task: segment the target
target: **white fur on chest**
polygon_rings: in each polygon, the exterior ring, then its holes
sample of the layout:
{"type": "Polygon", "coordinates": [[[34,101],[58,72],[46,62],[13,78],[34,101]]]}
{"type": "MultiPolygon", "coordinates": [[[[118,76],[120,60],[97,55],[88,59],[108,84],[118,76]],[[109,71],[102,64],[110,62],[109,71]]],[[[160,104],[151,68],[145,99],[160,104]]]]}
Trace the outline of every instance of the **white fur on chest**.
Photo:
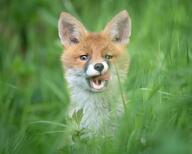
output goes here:
{"type": "Polygon", "coordinates": [[[119,100],[119,90],[117,80],[115,76],[112,77],[114,78],[110,82],[106,90],[102,92],[98,93],[95,93],[88,90],[88,86],[86,82],[87,81],[82,78],[79,71],[79,77],[77,72],[76,70],[76,75],[74,75],[74,71],[67,71],[65,75],[66,79],[68,83],[68,86],[70,90],[71,99],[69,111],[69,116],[72,117],[74,113],[78,112],[80,110],[84,111],[80,122],[80,128],[87,128],[92,130],[96,132],[105,127],[102,126],[106,126],[110,123],[111,115],[117,111],[113,111],[116,110],[115,104],[121,103],[119,100]]]}
{"type": "Polygon", "coordinates": [[[103,95],[92,94],[88,92],[83,91],[79,91],[82,89],[79,89],[76,93],[77,88],[73,93],[71,97],[71,105],[70,114],[71,116],[76,112],[81,109],[83,110],[83,115],[80,123],[80,127],[83,128],[88,128],[92,130],[99,130],[103,125],[109,121],[110,115],[110,110],[111,112],[110,106],[110,102],[108,102],[109,100],[103,95]]]}

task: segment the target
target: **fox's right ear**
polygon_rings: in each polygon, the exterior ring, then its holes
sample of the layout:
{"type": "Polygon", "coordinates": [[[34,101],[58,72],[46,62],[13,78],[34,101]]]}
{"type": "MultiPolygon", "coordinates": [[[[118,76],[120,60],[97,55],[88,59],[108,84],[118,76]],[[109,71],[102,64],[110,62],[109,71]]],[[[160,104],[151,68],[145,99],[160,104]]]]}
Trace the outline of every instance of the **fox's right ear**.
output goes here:
{"type": "Polygon", "coordinates": [[[60,39],[62,44],[66,47],[71,45],[78,44],[83,38],[86,34],[87,32],[83,25],[75,18],[71,15],[65,12],[61,13],[58,24],[58,30],[60,39]]]}

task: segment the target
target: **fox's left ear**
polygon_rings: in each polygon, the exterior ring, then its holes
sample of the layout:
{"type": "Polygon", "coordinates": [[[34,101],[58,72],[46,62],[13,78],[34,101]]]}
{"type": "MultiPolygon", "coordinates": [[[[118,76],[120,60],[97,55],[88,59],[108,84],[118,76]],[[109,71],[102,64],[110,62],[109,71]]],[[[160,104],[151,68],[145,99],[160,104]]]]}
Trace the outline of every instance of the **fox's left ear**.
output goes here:
{"type": "Polygon", "coordinates": [[[131,20],[127,12],[127,11],[123,10],[125,11],[122,11],[115,16],[106,26],[104,30],[104,34],[105,33],[110,37],[113,42],[123,45],[126,45],[129,41],[129,39],[131,35],[131,20]]]}

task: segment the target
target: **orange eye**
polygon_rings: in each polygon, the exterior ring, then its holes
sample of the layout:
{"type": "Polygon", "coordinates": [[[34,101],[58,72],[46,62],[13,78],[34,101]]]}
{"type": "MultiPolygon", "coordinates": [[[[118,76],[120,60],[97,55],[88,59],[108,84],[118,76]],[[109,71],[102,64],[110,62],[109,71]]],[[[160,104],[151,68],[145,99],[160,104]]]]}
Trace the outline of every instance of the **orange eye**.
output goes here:
{"type": "Polygon", "coordinates": [[[105,59],[109,59],[108,60],[113,58],[113,56],[111,55],[105,55],[105,59]]]}
{"type": "Polygon", "coordinates": [[[87,61],[89,57],[88,55],[81,55],[80,58],[80,60],[85,61],[87,61]]]}

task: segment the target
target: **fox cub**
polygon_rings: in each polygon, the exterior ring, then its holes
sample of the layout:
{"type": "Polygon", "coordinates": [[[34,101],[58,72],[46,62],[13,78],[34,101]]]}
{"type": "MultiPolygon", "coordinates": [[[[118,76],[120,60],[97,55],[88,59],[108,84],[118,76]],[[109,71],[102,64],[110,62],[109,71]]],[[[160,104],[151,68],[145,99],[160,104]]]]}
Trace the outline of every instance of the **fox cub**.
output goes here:
{"type": "Polygon", "coordinates": [[[81,110],[81,117],[78,128],[82,129],[87,129],[95,133],[105,130],[108,130],[110,126],[114,128],[112,119],[117,119],[123,112],[123,104],[122,102],[119,84],[119,78],[122,82],[126,79],[129,62],[128,56],[126,50],[126,45],[128,44],[131,34],[131,20],[127,12],[128,11],[121,11],[109,22],[101,32],[94,33],[89,31],[83,26],[81,22],[71,15],[65,12],[61,13],[58,24],[59,37],[64,48],[64,51],[61,58],[65,73],[65,77],[70,91],[70,98],[71,100],[69,108],[69,116],[72,118],[81,110]]]}

